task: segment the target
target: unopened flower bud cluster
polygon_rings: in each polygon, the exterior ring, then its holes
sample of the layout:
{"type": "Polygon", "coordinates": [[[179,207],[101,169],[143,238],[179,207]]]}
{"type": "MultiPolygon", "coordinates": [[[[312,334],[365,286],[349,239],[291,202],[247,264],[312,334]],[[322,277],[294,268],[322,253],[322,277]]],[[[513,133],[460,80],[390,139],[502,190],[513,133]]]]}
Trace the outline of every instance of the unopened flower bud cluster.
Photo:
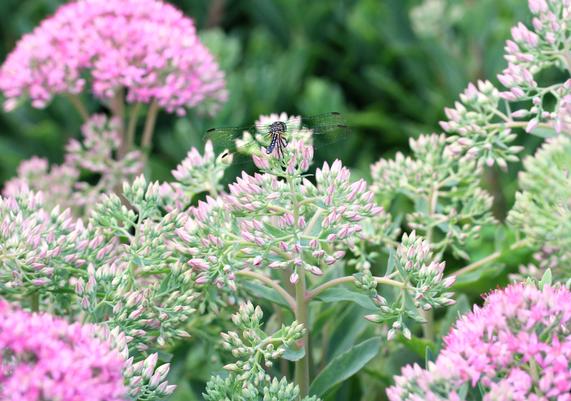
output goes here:
{"type": "Polygon", "coordinates": [[[529,244],[544,251],[537,255],[539,264],[546,268],[552,268],[556,276],[561,279],[571,278],[571,270],[567,267],[571,259],[571,245],[569,241],[571,234],[571,138],[561,136],[549,140],[541,147],[533,157],[528,157],[523,161],[524,169],[519,178],[520,192],[516,193],[516,201],[508,217],[508,222],[524,234],[529,244]],[[548,263],[549,259],[553,262],[554,257],[557,263],[548,263]]]}
{"type": "Polygon", "coordinates": [[[117,159],[117,153],[122,145],[122,138],[119,132],[119,121],[103,115],[94,115],[83,125],[81,141],[72,138],[67,145],[65,159],[63,164],[49,167],[46,159],[34,157],[21,163],[18,170],[18,176],[7,182],[3,191],[4,196],[15,196],[21,193],[31,191],[44,193],[46,207],[52,207],[59,206],[63,208],[71,208],[76,216],[87,216],[90,210],[103,194],[112,192],[124,181],[129,181],[143,170],[142,154],[137,151],[132,151],[117,159]],[[96,184],[91,184],[81,180],[87,178],[98,177],[96,184]]]}
{"type": "MultiPolygon", "coordinates": [[[[262,329],[263,312],[259,306],[254,307],[249,301],[240,305],[239,311],[232,316],[232,321],[240,333],[233,331],[221,334],[223,348],[231,352],[236,361],[223,367],[229,371],[229,375],[225,380],[218,376],[213,377],[208,383],[205,398],[207,400],[236,399],[238,390],[241,399],[250,400],[257,400],[261,395],[264,399],[280,401],[299,400],[299,389],[295,385],[287,383],[285,378],[279,381],[266,373],[273,367],[273,361],[282,357],[288,348],[293,347],[296,341],[303,337],[305,330],[302,325],[294,321],[289,325],[284,325],[277,331],[270,335],[262,329]]],[[[318,401],[313,397],[303,399],[309,401],[318,401]]]]}
{"type": "Polygon", "coordinates": [[[402,332],[404,337],[410,339],[412,334],[407,324],[406,318],[410,318],[418,322],[425,321],[419,314],[420,310],[429,310],[437,307],[451,305],[455,302],[452,298],[453,293],[446,291],[454,282],[454,277],[443,278],[445,263],[436,261],[430,247],[430,243],[418,236],[413,231],[410,235],[404,234],[394,256],[394,266],[390,266],[398,275],[398,281],[404,283],[396,295],[396,301],[391,304],[376,291],[376,284],[368,271],[356,275],[357,286],[367,291],[378,308],[378,313],[365,316],[369,320],[376,323],[393,321],[392,326],[387,335],[389,339],[394,337],[398,332],[402,332]],[[412,305],[407,301],[412,298],[412,305]]]}
{"type": "Polygon", "coordinates": [[[449,248],[458,256],[467,259],[468,257],[463,249],[468,240],[478,238],[481,227],[495,222],[491,215],[492,197],[480,187],[480,177],[475,161],[462,160],[446,151],[449,149],[445,135],[422,135],[417,139],[411,139],[410,144],[414,157],[409,157],[398,153],[393,160],[381,159],[371,167],[373,182],[372,188],[380,202],[388,207],[398,194],[403,195],[412,200],[415,210],[405,216],[408,227],[426,236],[431,232],[432,248],[439,255],[449,248]]]}

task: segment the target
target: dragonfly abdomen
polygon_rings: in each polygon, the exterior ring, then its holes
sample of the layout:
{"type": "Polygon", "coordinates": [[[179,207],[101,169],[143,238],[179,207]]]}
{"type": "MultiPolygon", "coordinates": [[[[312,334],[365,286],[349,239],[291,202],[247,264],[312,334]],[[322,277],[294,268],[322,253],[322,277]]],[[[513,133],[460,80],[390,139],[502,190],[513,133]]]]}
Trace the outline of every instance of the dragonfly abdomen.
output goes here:
{"type": "Polygon", "coordinates": [[[273,151],[276,145],[280,134],[274,134],[276,133],[272,134],[272,138],[270,143],[268,147],[266,148],[266,152],[267,154],[271,154],[273,151]]]}

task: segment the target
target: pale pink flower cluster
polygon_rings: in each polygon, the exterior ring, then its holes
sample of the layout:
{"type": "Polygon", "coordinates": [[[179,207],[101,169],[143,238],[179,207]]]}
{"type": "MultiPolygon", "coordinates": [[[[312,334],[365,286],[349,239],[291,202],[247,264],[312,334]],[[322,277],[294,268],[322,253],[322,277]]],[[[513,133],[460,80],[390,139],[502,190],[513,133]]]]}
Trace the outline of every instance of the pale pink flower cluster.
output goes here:
{"type": "Polygon", "coordinates": [[[0,398],[5,401],[120,401],[128,399],[122,373],[125,363],[124,358],[107,343],[95,338],[95,327],[71,324],[47,314],[32,314],[13,307],[0,299],[0,398]]]}
{"type": "Polygon", "coordinates": [[[54,165],[50,168],[47,160],[42,158],[34,157],[21,163],[18,169],[18,175],[6,183],[3,192],[3,196],[16,196],[29,191],[42,192],[44,197],[44,204],[49,207],[59,206],[63,208],[72,208],[76,213],[81,206],[87,209],[96,203],[102,193],[112,191],[124,181],[136,176],[143,170],[143,157],[139,151],[131,151],[119,160],[115,159],[121,146],[122,140],[119,130],[119,120],[111,119],[104,115],[94,115],[82,126],[82,140],[71,139],[66,147],[65,162],[60,165],[54,165]],[[93,186],[79,179],[83,172],[98,176],[98,182],[93,186]]]}
{"type": "Polygon", "coordinates": [[[94,95],[107,100],[112,97],[122,88],[126,88],[126,101],[148,103],[154,101],[169,112],[185,113],[185,109],[204,104],[210,111],[227,98],[224,76],[209,50],[199,41],[193,21],[170,4],[157,0],[78,0],[60,7],[56,13],[42,22],[34,31],[24,36],[0,69],[0,89],[6,97],[4,108],[10,110],[16,107],[21,98],[30,98],[34,107],[45,107],[54,95],[65,93],[78,94],[90,84],[94,95]]]}
{"type": "MultiPolygon", "coordinates": [[[[295,283],[299,278],[299,272],[303,270],[318,276],[323,274],[320,264],[333,265],[345,256],[345,249],[354,245],[359,239],[380,236],[379,232],[372,233],[364,229],[374,223],[379,223],[375,228],[383,229],[388,217],[383,208],[375,204],[372,193],[363,179],[351,183],[349,170],[338,160],[330,165],[326,163],[315,171],[315,184],[306,178],[293,185],[294,189],[273,172],[274,160],[260,157],[257,161],[268,173],[249,175],[244,173],[228,186],[228,193],[223,193],[215,198],[211,197],[179,215],[185,226],[176,229],[177,238],[169,244],[172,249],[188,256],[188,264],[197,275],[195,280],[199,284],[212,283],[219,287],[236,288],[234,272],[244,268],[257,268],[264,266],[274,269],[283,269],[290,272],[290,282],[295,283]],[[293,216],[294,203],[304,199],[312,199],[312,203],[303,206],[298,216],[293,216]],[[296,239],[297,232],[306,232],[303,243],[296,239]]],[[[313,155],[312,147],[300,138],[288,144],[294,148],[284,156],[285,169],[279,167],[280,174],[287,174],[291,161],[291,175],[300,177],[308,167],[313,155]]],[[[190,154],[187,167],[175,172],[182,180],[189,172],[201,170],[201,162],[213,160],[208,147],[203,158],[197,153],[190,154]]]]}
{"type": "Polygon", "coordinates": [[[533,15],[532,23],[533,31],[520,22],[511,29],[512,39],[507,41],[505,48],[506,53],[505,57],[508,62],[508,67],[498,77],[501,83],[509,89],[501,94],[504,99],[514,101],[526,97],[526,90],[535,89],[538,85],[534,78],[539,69],[551,63],[557,62],[560,56],[557,52],[564,52],[571,27],[569,23],[571,2],[567,0],[529,0],[529,8],[533,15]]]}
{"type": "Polygon", "coordinates": [[[416,365],[404,367],[402,375],[396,378],[396,385],[387,390],[390,401],[451,400],[472,399],[461,396],[460,388],[464,386],[479,387],[484,392],[483,401],[509,400],[518,401],[571,401],[571,292],[567,288],[546,286],[542,290],[531,284],[514,284],[502,290],[495,291],[488,295],[484,307],[475,306],[472,312],[460,318],[451,332],[445,339],[444,348],[436,361],[423,370],[416,365]]]}

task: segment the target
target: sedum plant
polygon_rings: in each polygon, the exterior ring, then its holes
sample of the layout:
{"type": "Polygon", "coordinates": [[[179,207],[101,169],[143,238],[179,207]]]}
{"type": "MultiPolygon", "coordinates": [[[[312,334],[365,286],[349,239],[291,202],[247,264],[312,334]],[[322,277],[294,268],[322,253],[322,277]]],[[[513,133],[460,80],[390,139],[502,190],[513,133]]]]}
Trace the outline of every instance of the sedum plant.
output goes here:
{"type": "MultiPolygon", "coordinates": [[[[202,153],[194,147],[172,172],[174,181],[155,182],[140,174],[145,168],[159,108],[181,115],[194,108],[214,111],[226,97],[223,76],[209,51],[198,41],[192,21],[170,5],[157,0],[81,0],[64,6],[21,41],[0,69],[0,84],[6,111],[29,99],[34,107],[44,107],[56,95],[65,94],[86,120],[81,141],[71,140],[63,164],[49,168],[46,160],[35,158],[22,164],[18,177],[8,183],[0,200],[0,369],[0,393],[8,399],[71,401],[79,395],[95,400],[161,400],[176,391],[166,378],[178,345],[194,346],[195,336],[218,347],[210,361],[212,374],[202,393],[206,400],[315,401],[328,398],[336,387],[380,354],[385,356],[400,343],[427,359],[440,350],[434,362],[406,367],[387,393],[391,400],[448,399],[564,399],[569,392],[568,317],[569,291],[560,284],[550,285],[551,269],[537,285],[530,280],[490,294],[484,306],[458,320],[441,347],[435,332],[446,332],[446,325],[434,321],[434,309],[453,306],[455,280],[521,247],[538,252],[539,266],[523,268],[520,275],[535,276],[540,268],[552,268],[557,281],[568,272],[569,153],[569,81],[540,84],[541,71],[550,69],[569,74],[569,5],[567,0],[529,0],[533,30],[519,23],[506,45],[507,68],[498,78],[504,89],[486,81],[470,84],[440,125],[447,134],[422,135],[410,141],[411,154],[377,161],[371,168],[372,182],[354,176],[339,159],[313,168],[313,133],[296,117],[284,114],[259,117],[258,126],[277,121],[287,122],[288,146],[273,152],[252,144],[251,132],[235,141],[258,169],[255,173],[244,172],[227,186],[221,185],[227,168],[241,155],[214,151],[218,144],[207,142],[202,153]],[[497,230],[499,223],[491,214],[493,200],[481,181],[488,168],[518,161],[523,148],[515,143],[518,129],[549,138],[535,155],[526,157],[515,206],[507,219],[515,238],[485,257],[470,251],[482,231],[497,230]],[[81,99],[88,89],[112,114],[90,116],[81,99]],[[138,151],[135,145],[139,112],[148,105],[138,151]],[[67,377],[75,371],[90,385],[82,386],[67,377]],[[67,363],[57,367],[58,348],[67,363]],[[216,333],[214,340],[203,333],[204,326],[216,333]],[[468,264],[451,272],[447,265],[468,264]],[[399,209],[402,198],[408,207],[399,209]]],[[[452,325],[461,306],[446,315],[452,325]]]]}

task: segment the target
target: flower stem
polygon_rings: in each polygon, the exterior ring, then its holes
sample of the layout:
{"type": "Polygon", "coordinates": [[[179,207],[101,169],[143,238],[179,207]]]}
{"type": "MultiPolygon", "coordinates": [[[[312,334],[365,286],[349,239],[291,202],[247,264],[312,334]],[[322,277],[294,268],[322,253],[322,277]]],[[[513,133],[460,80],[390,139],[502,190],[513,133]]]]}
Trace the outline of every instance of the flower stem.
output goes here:
{"type": "Polygon", "coordinates": [[[303,325],[305,329],[305,333],[302,340],[304,349],[305,351],[304,356],[295,363],[295,382],[299,387],[301,399],[307,395],[308,395],[309,389],[309,336],[308,313],[307,301],[305,299],[306,282],[305,275],[305,271],[301,271],[295,288],[296,296],[296,307],[295,312],[296,320],[303,325]]]}
{"type": "Polygon", "coordinates": [[[126,134],[123,140],[122,146],[119,153],[119,159],[123,158],[132,148],[134,144],[135,138],[135,134],[137,123],[138,116],[142,103],[136,103],[131,109],[128,123],[127,128],[126,134]]]}
{"type": "Polygon", "coordinates": [[[116,92],[110,103],[111,109],[114,117],[119,120],[120,124],[119,125],[119,132],[123,141],[124,141],[124,123],[125,111],[124,96],[124,92],[123,88],[119,88],[116,92]]]}
{"type": "Polygon", "coordinates": [[[142,146],[144,152],[150,153],[152,140],[153,135],[157,116],[158,115],[159,107],[158,103],[155,101],[153,101],[150,106],[147,115],[144,128],[143,135],[141,143],[141,148],[142,146]]]}
{"type": "MultiPolygon", "coordinates": [[[[310,301],[322,292],[329,288],[334,287],[334,286],[355,281],[355,278],[352,276],[345,276],[331,280],[330,280],[308,292],[305,297],[306,302],[310,301]]],[[[384,277],[374,277],[375,282],[378,284],[384,284],[400,288],[405,288],[407,284],[384,277]]]]}
{"type": "MultiPolygon", "coordinates": [[[[310,329],[308,315],[308,304],[305,298],[306,294],[306,272],[301,265],[297,272],[299,277],[295,285],[295,294],[296,304],[295,315],[297,322],[302,324],[305,329],[305,333],[302,339],[302,345],[304,349],[304,356],[295,362],[295,382],[299,387],[301,399],[308,395],[310,378],[309,371],[309,333],[310,329]]],[[[300,214],[300,205],[298,197],[298,188],[296,188],[296,178],[289,176],[287,179],[290,190],[293,209],[294,223],[297,226],[300,214]]],[[[299,241],[299,233],[295,232],[294,234],[296,242],[299,241]]]]}
{"type": "MultiPolygon", "coordinates": [[[[497,251],[484,258],[470,264],[452,273],[451,276],[457,277],[474,270],[503,256],[503,252],[497,251]]],[[[516,250],[526,245],[527,245],[527,240],[519,240],[510,246],[509,251],[516,250]]]]}
{"type": "MultiPolygon", "coordinates": [[[[427,311],[421,309],[420,312],[426,323],[422,325],[423,334],[424,338],[430,341],[434,341],[435,336],[434,329],[434,312],[432,309],[427,311]]],[[[432,219],[432,217],[436,211],[437,206],[438,202],[438,188],[435,184],[431,190],[430,195],[428,199],[429,211],[428,210],[430,219],[432,219]]],[[[433,226],[431,225],[428,229],[426,234],[426,238],[432,248],[433,236],[433,226]]]]}
{"type": "Polygon", "coordinates": [[[282,296],[289,306],[292,311],[296,311],[296,300],[282,287],[275,281],[269,277],[259,273],[249,270],[241,270],[235,273],[239,275],[256,279],[268,285],[274,289],[282,296]]]}
{"type": "Polygon", "coordinates": [[[31,311],[34,312],[39,312],[40,300],[40,295],[38,291],[32,293],[30,297],[31,307],[31,311]]]}
{"type": "Polygon", "coordinates": [[[89,118],[89,114],[86,107],[84,105],[78,95],[72,94],[67,94],[67,96],[71,103],[78,112],[84,121],[87,121],[89,118]]]}

